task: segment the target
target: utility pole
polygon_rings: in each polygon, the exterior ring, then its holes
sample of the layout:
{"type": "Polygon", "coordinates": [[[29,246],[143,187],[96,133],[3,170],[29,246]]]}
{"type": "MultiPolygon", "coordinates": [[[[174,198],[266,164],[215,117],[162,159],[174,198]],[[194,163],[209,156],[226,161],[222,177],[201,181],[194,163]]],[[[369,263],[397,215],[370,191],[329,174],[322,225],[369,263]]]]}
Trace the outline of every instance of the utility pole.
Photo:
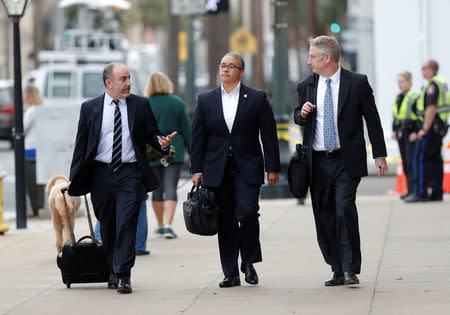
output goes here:
{"type": "Polygon", "coordinates": [[[186,15],[187,27],[188,49],[188,59],[186,63],[186,79],[187,101],[187,107],[193,109],[195,105],[195,59],[194,36],[194,31],[193,27],[194,15],[186,15]]]}
{"type": "Polygon", "coordinates": [[[253,10],[251,22],[251,30],[253,34],[257,40],[257,52],[252,58],[252,64],[253,62],[252,71],[252,86],[256,88],[265,90],[265,84],[263,66],[264,49],[264,45],[262,15],[262,1],[256,1],[253,6],[253,10]]]}
{"type": "Polygon", "coordinates": [[[280,116],[286,113],[286,96],[287,92],[286,85],[288,78],[288,73],[287,38],[288,40],[287,31],[288,27],[287,18],[287,0],[276,0],[273,2],[274,6],[274,21],[273,25],[274,31],[274,48],[275,54],[273,62],[272,80],[273,92],[272,103],[275,115],[280,116]]]}
{"type": "Polygon", "coordinates": [[[168,76],[172,81],[175,95],[179,95],[178,75],[179,67],[178,51],[179,49],[178,37],[179,29],[179,17],[171,14],[171,1],[169,1],[168,20],[168,29],[167,56],[168,76]]]}

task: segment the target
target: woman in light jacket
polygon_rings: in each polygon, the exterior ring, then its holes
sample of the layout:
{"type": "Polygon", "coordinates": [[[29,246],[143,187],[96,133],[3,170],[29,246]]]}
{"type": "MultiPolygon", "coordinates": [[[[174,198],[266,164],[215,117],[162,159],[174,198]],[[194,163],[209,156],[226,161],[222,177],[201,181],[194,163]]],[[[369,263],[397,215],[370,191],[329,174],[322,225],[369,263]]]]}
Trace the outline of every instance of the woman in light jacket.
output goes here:
{"type": "Polygon", "coordinates": [[[31,85],[26,86],[23,92],[23,101],[26,106],[26,110],[24,113],[23,119],[25,155],[25,176],[26,190],[31,203],[31,211],[28,213],[33,216],[38,216],[38,210],[44,206],[44,185],[38,185],[36,182],[36,147],[37,141],[36,118],[37,112],[36,114],[37,107],[43,105],[43,99],[39,91],[35,86],[30,84],[31,85]]]}

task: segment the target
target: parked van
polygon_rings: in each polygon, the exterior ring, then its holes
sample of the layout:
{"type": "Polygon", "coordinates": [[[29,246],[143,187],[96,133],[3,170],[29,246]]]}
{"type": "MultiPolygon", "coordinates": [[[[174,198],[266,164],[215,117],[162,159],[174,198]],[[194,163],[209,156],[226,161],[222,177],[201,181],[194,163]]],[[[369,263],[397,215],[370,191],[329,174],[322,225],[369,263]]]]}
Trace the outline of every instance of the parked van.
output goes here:
{"type": "MultiPolygon", "coordinates": [[[[80,106],[82,102],[88,99],[96,97],[105,92],[105,88],[102,78],[102,73],[105,65],[101,64],[80,64],[71,63],[67,64],[49,64],[43,65],[37,69],[27,74],[24,78],[23,87],[30,83],[34,84],[39,90],[44,98],[44,104],[66,106],[75,105],[80,106]]],[[[142,89],[139,84],[135,79],[135,76],[131,73],[132,86],[131,91],[135,94],[142,94],[142,89]]]]}

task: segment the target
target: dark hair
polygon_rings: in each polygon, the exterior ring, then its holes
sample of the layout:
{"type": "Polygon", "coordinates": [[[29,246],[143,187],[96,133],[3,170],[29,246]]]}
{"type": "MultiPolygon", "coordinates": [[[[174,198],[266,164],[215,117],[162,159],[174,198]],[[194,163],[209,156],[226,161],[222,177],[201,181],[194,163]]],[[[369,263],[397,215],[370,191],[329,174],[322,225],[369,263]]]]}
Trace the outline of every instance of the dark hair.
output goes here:
{"type": "Polygon", "coordinates": [[[103,71],[102,78],[105,86],[106,88],[106,80],[108,79],[112,80],[113,78],[113,70],[114,66],[118,63],[114,62],[110,62],[112,63],[107,64],[104,69],[103,71]]]}
{"type": "Polygon", "coordinates": [[[233,52],[227,52],[222,58],[226,56],[231,56],[237,59],[239,59],[238,60],[240,64],[240,70],[244,70],[245,68],[245,62],[243,58],[239,53],[233,52]]]}

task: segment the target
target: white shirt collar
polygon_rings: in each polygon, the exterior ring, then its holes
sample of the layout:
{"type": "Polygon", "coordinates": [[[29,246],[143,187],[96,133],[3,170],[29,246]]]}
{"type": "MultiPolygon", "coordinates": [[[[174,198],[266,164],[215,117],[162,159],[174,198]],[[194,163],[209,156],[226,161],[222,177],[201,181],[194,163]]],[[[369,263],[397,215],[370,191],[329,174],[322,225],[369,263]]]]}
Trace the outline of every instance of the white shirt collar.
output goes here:
{"type": "MultiPolygon", "coordinates": [[[[328,79],[331,79],[331,82],[334,84],[338,83],[340,79],[341,67],[338,67],[338,70],[328,79]]],[[[319,79],[324,82],[327,82],[325,81],[329,78],[322,76],[320,76],[319,79]]]]}
{"type": "MultiPolygon", "coordinates": [[[[109,92],[105,92],[105,104],[112,105],[110,104],[114,104],[113,101],[114,99],[115,101],[115,99],[111,97],[108,93],[109,92]]],[[[125,104],[125,100],[126,99],[122,98],[120,99],[119,100],[119,105],[124,104],[125,104]]]]}
{"type": "Polygon", "coordinates": [[[238,84],[230,93],[227,93],[222,84],[221,85],[221,91],[222,95],[231,95],[237,93],[239,93],[241,84],[240,80],[238,84]]]}

